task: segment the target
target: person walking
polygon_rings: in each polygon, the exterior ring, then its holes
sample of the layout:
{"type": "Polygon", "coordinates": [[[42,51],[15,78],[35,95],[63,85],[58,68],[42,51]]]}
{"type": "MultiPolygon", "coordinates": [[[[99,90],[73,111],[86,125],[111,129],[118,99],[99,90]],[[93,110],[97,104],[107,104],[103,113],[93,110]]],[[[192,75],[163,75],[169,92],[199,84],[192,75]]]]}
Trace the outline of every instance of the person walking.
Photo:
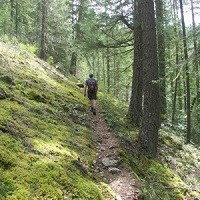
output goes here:
{"type": "Polygon", "coordinates": [[[93,74],[90,74],[88,79],[86,80],[85,85],[84,92],[84,96],[86,96],[87,94],[87,96],[90,101],[91,110],[93,113],[93,115],[96,115],[96,104],[97,96],[98,86],[97,81],[94,77],[93,74]]]}

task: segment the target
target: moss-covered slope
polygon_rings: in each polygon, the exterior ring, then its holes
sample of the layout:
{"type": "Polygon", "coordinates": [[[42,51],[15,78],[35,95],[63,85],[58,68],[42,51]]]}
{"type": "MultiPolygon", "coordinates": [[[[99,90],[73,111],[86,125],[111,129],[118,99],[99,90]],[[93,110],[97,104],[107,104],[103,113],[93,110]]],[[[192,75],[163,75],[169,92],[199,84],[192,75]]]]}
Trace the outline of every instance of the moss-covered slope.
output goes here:
{"type": "Polygon", "coordinates": [[[95,182],[90,171],[90,167],[95,156],[93,136],[89,129],[89,125],[86,113],[87,109],[87,102],[80,90],[72,80],[64,77],[57,72],[55,68],[29,54],[9,45],[1,42],[0,47],[0,199],[8,199],[13,200],[18,199],[22,200],[47,199],[103,199],[99,184],[95,182]]]}
{"type": "Polygon", "coordinates": [[[115,131],[116,135],[121,139],[122,146],[119,153],[125,164],[131,168],[133,172],[141,182],[141,199],[148,200],[196,200],[200,199],[200,149],[190,144],[185,144],[184,139],[184,133],[179,134],[165,127],[162,128],[159,133],[159,148],[158,146],[159,154],[157,160],[153,160],[142,157],[138,157],[139,153],[137,150],[137,144],[138,130],[133,130],[130,125],[126,123],[125,116],[127,112],[127,106],[118,100],[114,100],[107,95],[101,94],[100,97],[100,104],[105,116],[107,122],[111,129],[115,131]]]}

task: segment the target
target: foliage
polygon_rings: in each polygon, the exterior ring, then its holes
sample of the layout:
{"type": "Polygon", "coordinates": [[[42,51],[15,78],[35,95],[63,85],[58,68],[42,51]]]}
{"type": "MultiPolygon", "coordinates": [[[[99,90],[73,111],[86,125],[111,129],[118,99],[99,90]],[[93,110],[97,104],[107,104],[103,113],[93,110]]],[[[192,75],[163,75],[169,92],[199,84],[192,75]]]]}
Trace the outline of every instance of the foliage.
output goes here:
{"type": "Polygon", "coordinates": [[[121,130],[126,130],[126,125],[125,118],[127,110],[127,105],[121,101],[114,98],[108,95],[102,94],[104,93],[99,93],[99,103],[103,113],[106,121],[110,129],[114,131],[119,134],[121,130]]]}
{"type": "Polygon", "coordinates": [[[123,158],[124,163],[131,168],[141,184],[142,191],[141,192],[141,198],[149,200],[160,199],[172,200],[181,199],[195,199],[200,197],[200,193],[199,188],[200,184],[198,176],[200,166],[199,157],[199,150],[193,146],[184,144],[183,136],[176,136],[177,133],[163,127],[159,133],[159,160],[154,160],[143,157],[138,157],[137,146],[137,130],[132,130],[131,126],[127,124],[125,120],[121,121],[121,117],[126,113],[127,106],[121,102],[114,99],[106,95],[100,94],[100,104],[109,127],[111,127],[117,135],[121,136],[122,149],[119,152],[120,157],[123,158]]]}
{"type": "Polygon", "coordinates": [[[192,120],[193,118],[192,122],[193,126],[192,127],[193,135],[192,137],[194,142],[198,144],[200,144],[200,122],[199,124],[200,118],[200,105],[198,104],[197,103],[194,107],[192,114],[192,120]]]}
{"type": "Polygon", "coordinates": [[[26,51],[24,52],[28,52],[34,55],[36,55],[37,50],[38,50],[36,46],[28,44],[24,45],[23,43],[20,43],[20,49],[26,51]]]}

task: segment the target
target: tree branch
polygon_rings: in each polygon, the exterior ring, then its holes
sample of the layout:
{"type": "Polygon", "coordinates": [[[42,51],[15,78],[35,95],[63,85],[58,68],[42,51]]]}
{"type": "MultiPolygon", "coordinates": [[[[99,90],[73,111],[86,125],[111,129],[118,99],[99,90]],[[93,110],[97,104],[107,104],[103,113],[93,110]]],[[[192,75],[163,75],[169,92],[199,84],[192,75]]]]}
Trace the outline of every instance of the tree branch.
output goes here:
{"type": "Polygon", "coordinates": [[[120,21],[122,21],[129,29],[134,30],[134,28],[133,24],[130,24],[125,17],[126,16],[120,15],[118,17],[120,21]]]}

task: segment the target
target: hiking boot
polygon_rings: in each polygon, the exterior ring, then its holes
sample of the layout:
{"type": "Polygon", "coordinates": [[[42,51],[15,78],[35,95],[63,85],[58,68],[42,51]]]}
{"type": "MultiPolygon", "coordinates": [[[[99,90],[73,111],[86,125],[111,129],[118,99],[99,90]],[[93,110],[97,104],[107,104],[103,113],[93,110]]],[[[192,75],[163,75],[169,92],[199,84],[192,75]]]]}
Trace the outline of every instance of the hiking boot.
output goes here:
{"type": "Polygon", "coordinates": [[[96,115],[96,109],[93,108],[93,115],[96,115]]]}

